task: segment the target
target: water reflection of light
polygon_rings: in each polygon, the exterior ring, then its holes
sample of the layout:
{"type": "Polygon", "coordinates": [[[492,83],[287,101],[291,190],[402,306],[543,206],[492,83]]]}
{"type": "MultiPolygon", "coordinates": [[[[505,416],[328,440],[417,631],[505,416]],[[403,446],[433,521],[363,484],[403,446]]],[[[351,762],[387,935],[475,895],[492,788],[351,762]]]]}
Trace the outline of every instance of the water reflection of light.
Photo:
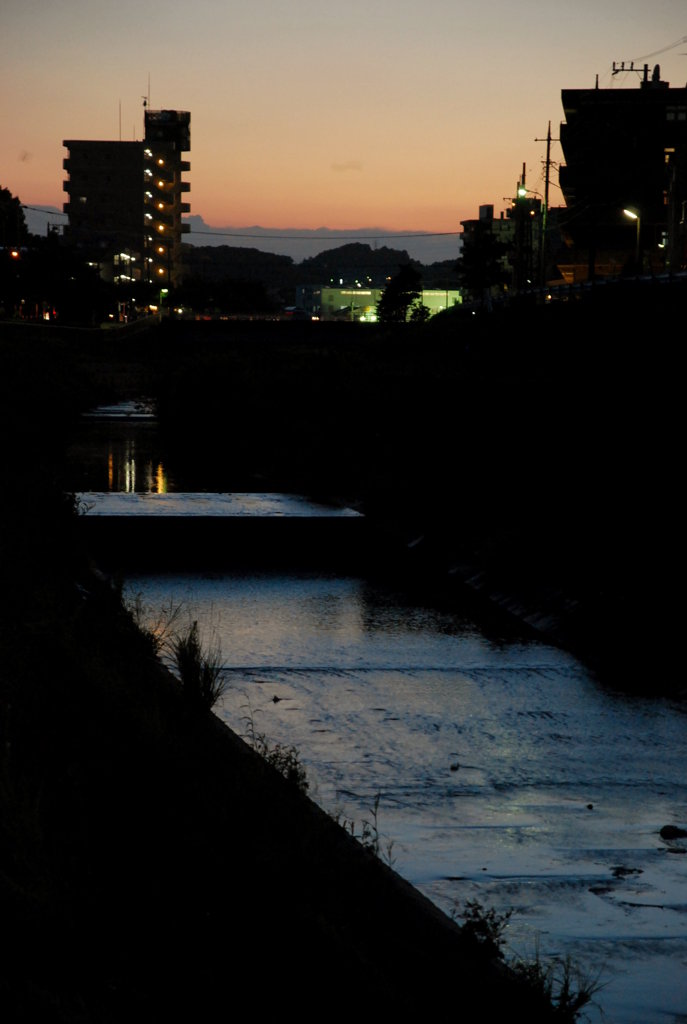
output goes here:
{"type": "Polygon", "coordinates": [[[128,442],[125,449],[124,468],[124,473],[125,477],[123,490],[127,493],[135,492],[136,488],[136,473],[135,450],[135,444],[132,442],[128,442]]]}
{"type": "Polygon", "coordinates": [[[122,448],[110,447],[107,454],[107,485],[110,492],[133,493],[137,492],[160,493],[168,493],[169,485],[167,472],[161,462],[154,463],[150,458],[138,459],[135,442],[129,440],[122,448]]]}
{"type": "Polygon", "coordinates": [[[156,479],[155,481],[156,485],[155,489],[157,493],[167,493],[167,478],[162,463],[158,463],[156,474],[156,479]]]}

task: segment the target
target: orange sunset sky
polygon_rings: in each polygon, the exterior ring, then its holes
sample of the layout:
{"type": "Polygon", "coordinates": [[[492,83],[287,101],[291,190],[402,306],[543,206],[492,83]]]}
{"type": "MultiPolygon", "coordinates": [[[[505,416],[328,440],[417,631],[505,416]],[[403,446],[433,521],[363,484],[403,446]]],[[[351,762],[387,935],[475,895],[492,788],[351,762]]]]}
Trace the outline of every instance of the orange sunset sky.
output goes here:
{"type": "MultiPolygon", "coordinates": [[[[544,136],[550,119],[555,137],[562,117],[560,90],[565,87],[593,87],[597,72],[601,87],[637,87],[637,76],[610,76],[611,62],[631,59],[661,64],[663,78],[680,87],[687,81],[687,41],[687,9],[684,0],[545,0],[425,0],[350,0],[344,5],[321,0],[254,0],[238,4],[220,0],[189,0],[183,3],[130,0],[2,0],[2,149],[0,181],[25,203],[63,206],[63,139],[129,139],[142,137],[142,99],[150,87],[151,107],[191,110],[191,210],[213,225],[354,229],[372,225],[397,230],[454,231],[486,201],[500,209],[513,191],[524,161],[529,188],[543,191],[544,136]]],[[[550,195],[553,206],[560,201],[557,186],[550,195]]]]}

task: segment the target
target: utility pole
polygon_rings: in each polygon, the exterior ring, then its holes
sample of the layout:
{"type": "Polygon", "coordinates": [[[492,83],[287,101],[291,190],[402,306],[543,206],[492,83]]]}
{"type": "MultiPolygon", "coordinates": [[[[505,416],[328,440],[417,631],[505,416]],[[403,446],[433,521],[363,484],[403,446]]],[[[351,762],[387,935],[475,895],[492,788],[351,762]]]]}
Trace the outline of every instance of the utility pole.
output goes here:
{"type": "Polygon", "coordinates": [[[513,202],[513,214],[515,227],[514,234],[514,261],[513,265],[514,275],[513,283],[517,291],[521,291],[531,284],[532,270],[532,228],[530,212],[531,205],[527,198],[526,175],[526,165],[523,161],[521,177],[516,186],[516,196],[513,202]]]}
{"type": "Polygon", "coordinates": [[[551,145],[552,141],[560,141],[557,139],[553,140],[551,134],[551,123],[549,120],[546,139],[541,139],[537,138],[533,141],[546,141],[545,178],[545,184],[544,201],[541,222],[541,230],[539,244],[539,262],[540,284],[545,285],[547,247],[546,242],[548,222],[551,155],[551,145]]]}

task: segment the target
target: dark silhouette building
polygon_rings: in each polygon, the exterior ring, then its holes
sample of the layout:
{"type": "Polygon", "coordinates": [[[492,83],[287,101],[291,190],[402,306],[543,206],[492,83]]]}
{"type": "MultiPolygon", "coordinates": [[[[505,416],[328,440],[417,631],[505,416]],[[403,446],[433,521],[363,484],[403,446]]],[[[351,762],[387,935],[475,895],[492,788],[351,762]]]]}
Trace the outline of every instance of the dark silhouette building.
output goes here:
{"type": "MultiPolygon", "coordinates": [[[[565,163],[560,170],[560,185],[567,204],[566,231],[572,246],[571,261],[577,279],[598,274],[618,273],[624,268],[662,270],[677,270],[685,265],[685,224],[687,140],[687,88],[672,88],[661,80],[658,64],[650,74],[646,64],[640,73],[639,89],[566,89],[561,92],[566,121],[559,128],[565,163]],[[634,213],[635,219],[630,219],[624,210],[634,213]]],[[[634,66],[620,66],[614,72],[635,72],[634,66]]]]}
{"type": "Polygon", "coordinates": [[[190,170],[190,163],[181,157],[190,147],[190,112],[169,110],[145,110],[145,140],[131,142],[66,140],[63,144],[70,152],[63,165],[70,177],[63,184],[69,200],[63,206],[70,219],[65,234],[69,241],[81,248],[87,257],[100,264],[102,274],[118,283],[145,282],[160,287],[178,284],[181,272],[181,236],[188,228],[182,224],[182,214],[189,212],[190,204],[183,201],[183,194],[191,189],[189,183],[182,180],[183,173],[190,170]]]}

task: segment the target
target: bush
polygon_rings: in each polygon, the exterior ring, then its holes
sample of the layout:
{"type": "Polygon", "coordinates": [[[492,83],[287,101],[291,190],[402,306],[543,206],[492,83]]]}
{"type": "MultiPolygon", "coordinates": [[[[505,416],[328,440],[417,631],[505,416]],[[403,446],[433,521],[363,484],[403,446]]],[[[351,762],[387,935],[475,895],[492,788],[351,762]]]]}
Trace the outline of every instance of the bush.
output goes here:
{"type": "Polygon", "coordinates": [[[211,709],[222,696],[227,682],[221,678],[222,669],[220,651],[215,649],[204,650],[199,637],[198,623],[194,620],[185,633],[177,634],[172,642],[172,653],[181,682],[184,695],[193,706],[211,709]]]}
{"type": "Polygon", "coordinates": [[[503,960],[504,933],[512,914],[512,910],[499,914],[492,908],[486,910],[478,900],[466,901],[462,911],[454,915],[462,920],[462,925],[464,933],[470,936],[491,956],[503,960]]]}
{"type": "Polygon", "coordinates": [[[299,750],[293,745],[286,746],[279,744],[271,745],[263,734],[253,734],[252,743],[253,748],[273,767],[290,782],[296,786],[302,793],[307,793],[309,786],[305,769],[300,760],[299,750]]]}
{"type": "Polygon", "coordinates": [[[518,960],[510,963],[510,967],[528,986],[531,990],[539,995],[544,1003],[552,1006],[552,1020],[558,1021],[562,1024],[572,1024],[579,1019],[581,1011],[593,1002],[593,997],[603,986],[599,975],[591,977],[587,975],[568,956],[564,959],[555,958],[548,964],[543,963],[538,953],[532,961],[518,960]]]}

